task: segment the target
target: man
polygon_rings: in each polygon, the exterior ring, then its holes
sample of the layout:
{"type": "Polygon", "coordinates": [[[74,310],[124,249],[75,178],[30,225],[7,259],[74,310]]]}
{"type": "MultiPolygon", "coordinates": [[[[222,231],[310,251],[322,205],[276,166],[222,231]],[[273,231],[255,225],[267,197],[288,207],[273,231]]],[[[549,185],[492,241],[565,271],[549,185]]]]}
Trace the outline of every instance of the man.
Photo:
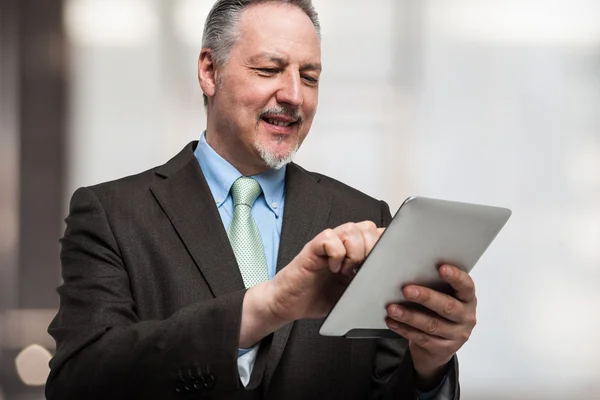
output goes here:
{"type": "Polygon", "coordinates": [[[389,328],[403,337],[395,340],[350,340],[318,336],[319,324],[353,276],[353,269],[364,259],[391,218],[388,206],[328,177],[306,171],[290,162],[309,130],[316,111],[321,64],[319,24],[310,0],[266,1],[218,0],[208,17],[197,72],[207,108],[207,128],[198,141],[191,144],[166,164],[137,175],[74,192],[61,252],[64,283],[58,290],[62,307],[48,330],[58,343],[46,389],[48,399],[195,398],[236,399],[409,399],[459,399],[456,351],[466,342],[475,323],[474,285],[470,277],[452,266],[442,266],[439,274],[457,290],[455,298],[421,287],[404,287],[404,295],[432,311],[427,313],[394,305],[387,306],[389,328]]]}

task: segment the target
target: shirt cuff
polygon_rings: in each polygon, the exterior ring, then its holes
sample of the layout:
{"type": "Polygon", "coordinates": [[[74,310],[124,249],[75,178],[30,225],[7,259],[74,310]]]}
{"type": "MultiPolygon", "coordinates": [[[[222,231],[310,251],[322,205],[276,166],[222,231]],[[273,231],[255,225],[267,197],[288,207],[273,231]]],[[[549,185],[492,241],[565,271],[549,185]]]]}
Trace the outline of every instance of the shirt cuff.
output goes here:
{"type": "Polygon", "coordinates": [[[421,392],[417,390],[417,396],[418,400],[433,400],[438,394],[442,388],[447,378],[447,374],[446,376],[445,374],[443,378],[437,387],[430,391],[426,392],[421,392]]]}
{"type": "Polygon", "coordinates": [[[252,347],[253,348],[243,349],[238,349],[238,358],[249,352],[254,348],[252,347]]]}
{"type": "Polygon", "coordinates": [[[253,367],[257,356],[260,343],[259,343],[249,349],[238,349],[238,371],[241,382],[245,388],[249,383],[252,372],[253,367]]]}

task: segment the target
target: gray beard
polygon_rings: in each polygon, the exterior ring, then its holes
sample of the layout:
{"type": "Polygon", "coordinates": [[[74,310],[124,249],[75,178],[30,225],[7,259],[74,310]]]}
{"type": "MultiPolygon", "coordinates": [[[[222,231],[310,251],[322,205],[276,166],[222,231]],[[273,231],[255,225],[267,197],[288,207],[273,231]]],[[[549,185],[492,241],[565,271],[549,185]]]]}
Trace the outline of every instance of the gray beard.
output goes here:
{"type": "Polygon", "coordinates": [[[255,149],[258,151],[261,158],[269,168],[277,170],[281,169],[284,166],[293,161],[293,159],[299,147],[298,142],[297,142],[295,147],[284,157],[278,156],[261,145],[261,144],[256,136],[254,144],[255,149]]]}

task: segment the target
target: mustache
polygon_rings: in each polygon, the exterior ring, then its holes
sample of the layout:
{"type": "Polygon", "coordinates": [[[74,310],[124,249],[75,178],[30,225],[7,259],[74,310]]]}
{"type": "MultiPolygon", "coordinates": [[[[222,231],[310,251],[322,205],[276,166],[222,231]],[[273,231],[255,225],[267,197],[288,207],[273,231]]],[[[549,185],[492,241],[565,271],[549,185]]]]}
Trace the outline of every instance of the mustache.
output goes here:
{"type": "Polygon", "coordinates": [[[299,125],[302,124],[304,118],[298,109],[281,106],[282,107],[278,107],[268,108],[264,110],[260,114],[257,119],[257,124],[261,119],[267,115],[274,116],[285,116],[294,119],[299,125]]]}

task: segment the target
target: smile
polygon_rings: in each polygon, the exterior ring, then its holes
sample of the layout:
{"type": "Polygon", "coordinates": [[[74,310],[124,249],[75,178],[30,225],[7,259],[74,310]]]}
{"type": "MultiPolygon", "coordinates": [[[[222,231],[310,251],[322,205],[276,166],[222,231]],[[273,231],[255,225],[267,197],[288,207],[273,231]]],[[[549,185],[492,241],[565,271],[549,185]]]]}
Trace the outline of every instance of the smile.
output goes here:
{"type": "Polygon", "coordinates": [[[267,119],[264,120],[270,124],[282,127],[287,127],[295,123],[296,122],[285,122],[267,118],[267,119]]]}

